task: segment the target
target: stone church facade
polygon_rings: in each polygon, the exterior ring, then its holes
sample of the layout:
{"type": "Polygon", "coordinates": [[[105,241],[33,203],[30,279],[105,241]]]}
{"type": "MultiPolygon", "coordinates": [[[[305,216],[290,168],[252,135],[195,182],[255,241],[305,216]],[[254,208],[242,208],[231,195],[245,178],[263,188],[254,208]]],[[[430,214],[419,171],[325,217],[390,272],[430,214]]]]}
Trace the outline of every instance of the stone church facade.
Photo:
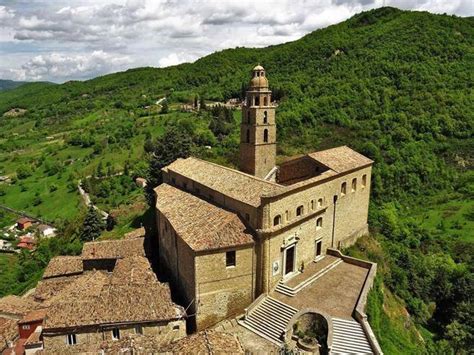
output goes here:
{"type": "Polygon", "coordinates": [[[160,265],[169,272],[174,286],[182,297],[181,301],[189,315],[194,315],[194,327],[198,330],[211,326],[219,321],[241,313],[261,294],[271,292],[281,280],[287,280],[298,274],[305,265],[316,262],[324,256],[327,248],[339,248],[351,245],[362,235],[368,232],[367,220],[370,191],[372,161],[346,146],[310,153],[276,165],[276,134],[275,109],[264,68],[255,66],[242,110],[240,154],[240,171],[191,157],[175,161],[163,169],[163,184],[155,189],[160,265]]]}

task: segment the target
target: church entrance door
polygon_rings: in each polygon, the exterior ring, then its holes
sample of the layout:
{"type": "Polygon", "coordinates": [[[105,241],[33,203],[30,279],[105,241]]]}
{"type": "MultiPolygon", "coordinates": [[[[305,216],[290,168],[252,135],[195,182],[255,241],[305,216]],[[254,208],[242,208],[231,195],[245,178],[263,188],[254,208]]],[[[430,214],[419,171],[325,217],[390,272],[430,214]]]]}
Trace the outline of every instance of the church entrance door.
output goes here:
{"type": "Polygon", "coordinates": [[[285,275],[292,273],[294,271],[295,253],[295,245],[293,245],[285,250],[285,275]]]}

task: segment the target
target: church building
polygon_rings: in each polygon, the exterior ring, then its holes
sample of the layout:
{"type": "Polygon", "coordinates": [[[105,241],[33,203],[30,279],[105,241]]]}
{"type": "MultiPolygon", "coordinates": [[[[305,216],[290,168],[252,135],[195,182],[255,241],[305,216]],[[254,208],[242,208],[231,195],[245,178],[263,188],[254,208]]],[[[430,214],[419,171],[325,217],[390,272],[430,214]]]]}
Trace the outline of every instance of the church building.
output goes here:
{"type": "Polygon", "coordinates": [[[240,171],[192,157],[177,160],[163,169],[163,184],[155,189],[160,264],[170,275],[172,284],[182,297],[181,304],[187,308],[187,314],[194,317],[194,327],[199,331],[222,320],[242,313],[258,296],[271,292],[281,282],[296,277],[309,263],[318,263],[329,248],[342,248],[352,244],[361,236],[368,233],[367,221],[371,181],[372,161],[346,146],[311,153],[276,164],[276,137],[275,104],[272,100],[265,69],[259,65],[254,68],[242,110],[240,153],[240,171]]]}

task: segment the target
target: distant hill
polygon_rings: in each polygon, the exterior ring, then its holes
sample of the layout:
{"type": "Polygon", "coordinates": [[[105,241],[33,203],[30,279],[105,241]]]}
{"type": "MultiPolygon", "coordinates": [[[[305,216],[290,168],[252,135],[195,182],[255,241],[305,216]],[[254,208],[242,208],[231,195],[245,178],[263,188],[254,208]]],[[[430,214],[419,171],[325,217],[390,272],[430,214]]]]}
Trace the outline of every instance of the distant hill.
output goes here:
{"type": "Polygon", "coordinates": [[[26,83],[27,82],[20,81],[6,80],[0,79],[0,91],[10,90],[22,85],[26,83]]]}

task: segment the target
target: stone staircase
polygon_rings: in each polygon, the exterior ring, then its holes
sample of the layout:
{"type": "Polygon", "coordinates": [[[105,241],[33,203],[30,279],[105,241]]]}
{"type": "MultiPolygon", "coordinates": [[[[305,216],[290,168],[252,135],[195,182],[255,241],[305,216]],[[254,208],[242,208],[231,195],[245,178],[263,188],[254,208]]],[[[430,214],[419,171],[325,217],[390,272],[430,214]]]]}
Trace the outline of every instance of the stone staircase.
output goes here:
{"type": "Polygon", "coordinates": [[[336,260],[305,280],[296,286],[292,287],[284,284],[284,282],[280,281],[275,289],[278,292],[290,297],[293,297],[300,291],[305,287],[309,285],[322,276],[338,265],[344,261],[341,258],[336,260]]]}
{"type": "Polygon", "coordinates": [[[241,325],[262,337],[280,346],[282,345],[282,335],[291,319],[296,313],[298,310],[269,296],[266,296],[256,305],[250,310],[244,319],[239,321],[241,325]]]}
{"type": "Polygon", "coordinates": [[[332,354],[373,354],[373,352],[361,325],[354,320],[341,319],[337,318],[332,318],[333,326],[333,335],[332,354]]]}

